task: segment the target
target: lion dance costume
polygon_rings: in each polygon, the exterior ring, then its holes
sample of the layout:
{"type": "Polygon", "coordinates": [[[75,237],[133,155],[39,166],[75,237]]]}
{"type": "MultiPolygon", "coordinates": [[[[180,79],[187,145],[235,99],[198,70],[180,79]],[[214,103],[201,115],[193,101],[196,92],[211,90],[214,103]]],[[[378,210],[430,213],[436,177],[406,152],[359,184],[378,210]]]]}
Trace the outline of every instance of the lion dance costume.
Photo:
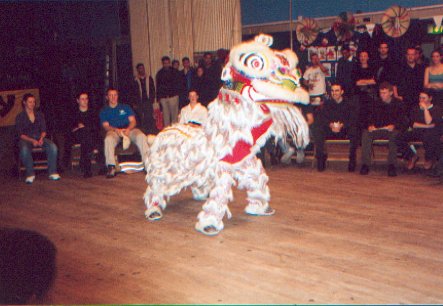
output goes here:
{"type": "Polygon", "coordinates": [[[151,221],[160,219],[170,197],[179,193],[183,188],[190,187],[195,200],[206,200],[200,213],[195,228],[206,235],[216,235],[224,228],[223,217],[232,218],[227,203],[233,200],[232,186],[247,190],[247,200],[246,213],[259,216],[272,215],[276,212],[269,206],[270,194],[268,186],[268,179],[261,162],[255,155],[271,135],[285,140],[289,134],[297,147],[305,147],[309,141],[308,126],[301,113],[294,103],[309,103],[308,93],[299,86],[300,74],[296,67],[298,63],[296,55],[290,50],[277,51],[270,49],[272,37],[265,35],[259,35],[252,41],[239,44],[230,51],[229,60],[222,73],[223,86],[220,90],[217,98],[209,105],[208,120],[203,127],[181,124],[176,124],[166,128],[156,137],[151,147],[150,154],[146,162],[146,179],[148,186],[144,196],[146,206],[145,217],[151,221]]]}

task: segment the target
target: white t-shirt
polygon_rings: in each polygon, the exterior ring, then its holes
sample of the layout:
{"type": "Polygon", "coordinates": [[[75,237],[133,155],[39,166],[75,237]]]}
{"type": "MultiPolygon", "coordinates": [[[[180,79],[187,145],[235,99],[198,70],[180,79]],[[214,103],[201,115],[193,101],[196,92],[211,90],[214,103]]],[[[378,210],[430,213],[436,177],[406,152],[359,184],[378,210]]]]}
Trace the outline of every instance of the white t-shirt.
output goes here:
{"type": "Polygon", "coordinates": [[[310,85],[313,85],[313,89],[309,89],[309,95],[312,96],[317,96],[322,95],[326,93],[326,89],[325,74],[321,71],[320,67],[309,67],[305,72],[303,76],[304,79],[308,81],[310,85]]]}
{"type": "Polygon", "coordinates": [[[179,116],[180,118],[179,123],[184,124],[191,122],[201,123],[199,124],[203,125],[205,124],[207,120],[208,114],[206,107],[199,103],[197,103],[192,110],[189,104],[181,109],[181,111],[179,116]]]}

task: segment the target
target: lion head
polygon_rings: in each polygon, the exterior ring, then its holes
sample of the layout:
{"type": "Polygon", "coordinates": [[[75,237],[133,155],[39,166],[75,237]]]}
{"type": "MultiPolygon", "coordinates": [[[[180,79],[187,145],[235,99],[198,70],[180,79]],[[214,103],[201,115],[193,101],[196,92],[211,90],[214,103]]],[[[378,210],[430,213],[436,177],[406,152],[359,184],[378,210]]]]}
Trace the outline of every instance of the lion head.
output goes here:
{"type": "Polygon", "coordinates": [[[248,92],[250,99],[256,102],[267,103],[267,102],[278,103],[301,103],[305,104],[309,103],[309,95],[300,85],[301,74],[297,68],[298,59],[295,53],[288,49],[280,51],[271,49],[273,39],[270,35],[259,34],[254,40],[240,44],[232,48],[229,55],[229,60],[224,69],[222,75],[222,79],[225,88],[239,92],[246,86],[252,88],[248,92]]]}

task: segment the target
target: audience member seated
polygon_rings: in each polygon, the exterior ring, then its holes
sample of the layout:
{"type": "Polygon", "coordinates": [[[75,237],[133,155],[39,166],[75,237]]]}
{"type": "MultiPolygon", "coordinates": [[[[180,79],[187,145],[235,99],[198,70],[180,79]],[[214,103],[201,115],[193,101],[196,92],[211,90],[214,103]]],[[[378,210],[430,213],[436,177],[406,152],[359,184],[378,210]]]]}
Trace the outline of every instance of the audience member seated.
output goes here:
{"type": "MultiPolygon", "coordinates": [[[[304,149],[300,148],[295,149],[285,140],[279,138],[276,143],[275,137],[270,137],[262,148],[261,153],[262,153],[259,157],[262,161],[263,165],[265,165],[264,159],[264,155],[266,151],[268,151],[272,165],[276,165],[280,162],[284,164],[288,165],[292,162],[292,157],[296,152],[296,160],[297,164],[303,164],[305,155],[304,149]]],[[[310,128],[314,122],[313,107],[312,105],[296,104],[302,113],[310,128]]],[[[310,134],[312,134],[311,131],[310,129],[310,134]]]]}
{"type": "Polygon", "coordinates": [[[424,76],[424,88],[429,89],[433,97],[433,104],[440,106],[438,107],[443,107],[443,64],[441,61],[441,55],[438,50],[434,50],[431,55],[431,65],[426,68],[424,76]]]}
{"type": "Polygon", "coordinates": [[[318,105],[322,104],[324,97],[326,93],[326,83],[325,79],[328,74],[328,70],[320,61],[318,54],[312,52],[310,56],[311,62],[311,66],[307,69],[303,75],[304,83],[308,88],[311,102],[312,105],[318,105]]]}
{"type": "Polygon", "coordinates": [[[56,277],[56,248],[52,242],[40,234],[32,231],[26,230],[6,228],[0,228],[0,304],[50,304],[48,297],[48,293],[56,277]]]}
{"type": "Polygon", "coordinates": [[[34,163],[32,155],[32,149],[38,147],[42,147],[46,153],[48,161],[48,172],[50,180],[59,180],[60,176],[57,172],[57,146],[50,140],[46,137],[47,133],[44,115],[39,111],[35,110],[36,104],[36,100],[34,96],[28,93],[23,96],[22,104],[23,110],[16,118],[16,129],[20,139],[19,142],[20,158],[26,169],[26,177],[25,181],[27,184],[31,184],[35,181],[34,163]]]}
{"type": "Polygon", "coordinates": [[[118,102],[118,90],[111,88],[107,90],[107,97],[108,105],[103,108],[100,113],[100,119],[102,126],[106,132],[104,143],[105,158],[108,169],[106,176],[108,178],[112,178],[116,176],[115,164],[115,147],[123,140],[123,147],[125,148],[130,141],[134,142],[138,148],[143,161],[145,161],[149,149],[145,135],[140,130],[136,128],[136,121],[134,113],[130,106],[118,102]]]}
{"type": "Polygon", "coordinates": [[[406,111],[408,114],[414,105],[415,105],[419,95],[423,87],[424,71],[425,70],[424,66],[416,63],[416,51],[413,47],[407,49],[406,54],[406,61],[405,61],[399,65],[398,72],[396,88],[393,89],[396,90],[396,98],[403,102],[406,111]]]}
{"type": "Polygon", "coordinates": [[[408,160],[407,169],[412,170],[419,158],[409,145],[409,141],[417,140],[422,141],[425,151],[425,159],[424,168],[428,170],[432,168],[434,164],[440,158],[441,146],[440,138],[441,132],[440,127],[442,119],[442,109],[438,106],[433,104],[431,93],[422,91],[419,96],[419,104],[412,109],[410,117],[412,129],[404,132],[397,136],[398,151],[402,154],[403,158],[408,160]]]}
{"type": "Polygon", "coordinates": [[[199,97],[197,91],[191,88],[188,95],[189,103],[187,106],[183,107],[180,113],[179,118],[179,123],[186,124],[191,124],[200,126],[205,124],[207,120],[208,114],[206,107],[202,105],[199,101],[199,97]]]}
{"type": "Polygon", "coordinates": [[[361,175],[367,175],[369,172],[369,166],[371,165],[372,141],[378,139],[389,139],[388,172],[388,176],[396,176],[396,164],[397,152],[396,137],[402,125],[404,117],[403,109],[400,101],[393,97],[393,86],[385,81],[384,83],[380,84],[379,91],[380,99],[376,99],[372,108],[370,108],[367,126],[363,131],[362,136],[362,164],[360,172],[361,175]]]}
{"type": "Polygon", "coordinates": [[[318,171],[324,171],[327,157],[324,151],[325,139],[329,137],[341,139],[346,138],[350,139],[349,159],[348,170],[351,172],[355,171],[356,163],[356,153],[358,142],[356,124],[356,110],[351,99],[343,96],[344,92],[340,84],[335,83],[331,87],[331,93],[332,99],[326,100],[323,109],[319,112],[314,125],[314,139],[316,150],[317,165],[318,171]]]}
{"type": "MultiPolygon", "coordinates": [[[[67,142],[69,149],[73,144],[80,143],[80,167],[85,178],[88,178],[92,176],[91,164],[91,160],[94,154],[93,153],[94,149],[101,148],[99,144],[100,135],[99,130],[99,125],[97,113],[89,107],[89,98],[87,92],[81,92],[76,98],[78,106],[73,116],[73,119],[71,133],[67,142]]],[[[99,153],[103,150],[99,149],[99,153]]]]}

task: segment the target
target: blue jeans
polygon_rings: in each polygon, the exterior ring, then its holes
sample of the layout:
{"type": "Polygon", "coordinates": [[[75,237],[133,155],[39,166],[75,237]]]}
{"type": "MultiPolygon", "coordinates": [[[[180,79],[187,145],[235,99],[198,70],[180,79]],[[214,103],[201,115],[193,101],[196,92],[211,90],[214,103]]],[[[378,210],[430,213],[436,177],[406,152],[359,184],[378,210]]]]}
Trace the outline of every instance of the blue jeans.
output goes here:
{"type": "MultiPolygon", "coordinates": [[[[34,168],[34,163],[32,155],[32,151],[33,145],[29,142],[20,139],[19,147],[20,151],[20,158],[26,169],[26,176],[30,176],[35,175],[34,168]]],[[[46,153],[48,161],[48,171],[49,175],[53,174],[57,172],[57,146],[50,140],[45,138],[42,146],[46,153]]]]}

